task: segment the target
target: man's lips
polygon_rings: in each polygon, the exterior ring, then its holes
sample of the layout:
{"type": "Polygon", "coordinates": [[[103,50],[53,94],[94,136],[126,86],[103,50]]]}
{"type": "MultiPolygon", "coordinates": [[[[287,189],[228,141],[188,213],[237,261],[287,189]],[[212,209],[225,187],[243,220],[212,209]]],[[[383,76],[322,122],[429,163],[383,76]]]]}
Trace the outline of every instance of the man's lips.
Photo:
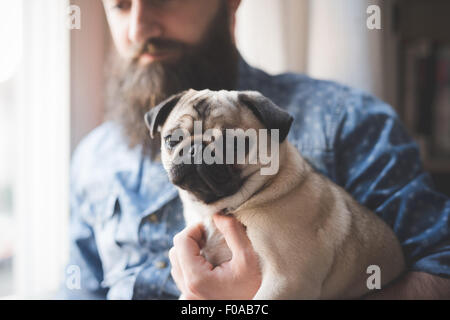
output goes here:
{"type": "Polygon", "coordinates": [[[167,59],[175,56],[179,54],[180,51],[178,47],[174,46],[168,46],[164,47],[160,46],[157,46],[153,44],[148,44],[145,49],[145,51],[143,51],[139,57],[140,62],[142,63],[146,63],[161,60],[167,59]]]}
{"type": "Polygon", "coordinates": [[[162,60],[167,58],[172,55],[174,54],[169,52],[164,52],[166,53],[162,53],[154,54],[144,53],[140,55],[139,60],[141,63],[145,63],[162,60]]]}
{"type": "Polygon", "coordinates": [[[140,64],[141,63],[145,63],[143,64],[150,63],[156,61],[166,60],[167,59],[172,58],[178,55],[178,52],[174,50],[166,50],[164,51],[156,52],[152,54],[148,53],[149,52],[142,53],[139,57],[140,64]]]}

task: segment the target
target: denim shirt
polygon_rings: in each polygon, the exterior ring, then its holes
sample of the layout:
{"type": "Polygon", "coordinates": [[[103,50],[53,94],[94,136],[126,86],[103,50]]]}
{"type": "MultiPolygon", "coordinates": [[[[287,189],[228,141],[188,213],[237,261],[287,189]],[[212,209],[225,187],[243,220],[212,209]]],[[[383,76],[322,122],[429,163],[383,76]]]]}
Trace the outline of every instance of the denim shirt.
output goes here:
{"type": "MultiPolygon", "coordinates": [[[[332,82],[316,80],[303,75],[289,73],[273,76],[251,67],[240,59],[238,90],[258,90],[295,117],[288,139],[313,166],[317,170],[342,187],[358,201],[381,217],[394,231],[401,243],[409,271],[421,271],[447,278],[450,278],[450,242],[449,231],[450,199],[435,191],[429,175],[423,170],[417,146],[407,133],[391,107],[367,93],[332,82]]],[[[170,274],[168,251],[172,246],[172,237],[184,228],[182,206],[175,187],[170,183],[161,163],[144,156],[140,146],[130,149],[120,127],[116,123],[106,122],[90,133],[79,145],[73,156],[71,171],[71,244],[70,265],[78,267],[81,275],[80,288],[65,288],[65,298],[152,299],[172,299],[178,297],[179,292],[170,274]]]]}

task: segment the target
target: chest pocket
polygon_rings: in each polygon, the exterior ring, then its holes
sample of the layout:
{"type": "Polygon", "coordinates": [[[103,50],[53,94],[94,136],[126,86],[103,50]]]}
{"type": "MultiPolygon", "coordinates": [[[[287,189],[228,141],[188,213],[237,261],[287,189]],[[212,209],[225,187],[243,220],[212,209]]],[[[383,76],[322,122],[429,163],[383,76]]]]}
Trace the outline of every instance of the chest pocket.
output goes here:
{"type": "Polygon", "coordinates": [[[180,198],[176,197],[157,211],[152,213],[144,218],[139,229],[139,240],[142,246],[154,253],[158,253],[162,251],[167,250],[173,245],[173,239],[174,235],[182,230],[185,226],[184,221],[182,204],[180,198]]]}
{"type": "Polygon", "coordinates": [[[120,246],[115,240],[115,236],[119,227],[120,215],[120,206],[117,195],[110,195],[107,200],[105,205],[98,204],[98,209],[102,209],[106,211],[99,212],[95,227],[95,235],[98,252],[102,261],[102,265],[104,274],[104,278],[103,285],[108,287],[115,283],[116,280],[120,278],[127,264],[129,253],[120,246]]]}

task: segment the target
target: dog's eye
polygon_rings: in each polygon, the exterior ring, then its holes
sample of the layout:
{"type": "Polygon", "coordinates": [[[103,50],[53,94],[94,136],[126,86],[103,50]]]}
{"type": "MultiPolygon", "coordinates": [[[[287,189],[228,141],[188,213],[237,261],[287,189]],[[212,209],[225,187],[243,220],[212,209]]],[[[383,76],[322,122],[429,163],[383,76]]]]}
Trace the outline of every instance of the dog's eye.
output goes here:
{"type": "Polygon", "coordinates": [[[170,150],[172,149],[178,144],[182,141],[182,138],[179,138],[179,140],[176,140],[172,139],[172,135],[171,135],[164,137],[166,147],[170,150]]]}

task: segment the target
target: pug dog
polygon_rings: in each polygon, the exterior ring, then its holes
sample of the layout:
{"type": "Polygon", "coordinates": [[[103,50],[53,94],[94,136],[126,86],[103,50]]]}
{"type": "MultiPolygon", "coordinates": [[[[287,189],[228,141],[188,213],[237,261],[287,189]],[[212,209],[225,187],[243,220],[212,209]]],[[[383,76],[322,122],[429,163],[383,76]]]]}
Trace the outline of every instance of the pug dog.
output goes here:
{"type": "Polygon", "coordinates": [[[231,259],[231,253],[212,220],[213,214],[219,212],[232,215],[246,227],[246,232],[259,259],[262,273],[262,283],[254,299],[348,299],[360,297],[369,291],[367,286],[368,266],[375,265],[380,268],[382,286],[398,276],[404,268],[404,260],[402,250],[392,230],[376,215],[358,203],[340,187],[316,171],[286,138],[294,118],[258,92],[246,91],[201,91],[189,90],[170,97],[147,113],[144,117],[152,138],[161,135],[161,160],[171,182],[178,187],[184,210],[184,215],[187,226],[203,223],[206,235],[206,243],[202,249],[203,256],[215,266],[231,259]],[[239,135],[228,138],[227,131],[233,129],[244,135],[249,129],[258,132],[267,132],[267,152],[278,165],[278,169],[270,174],[262,172],[268,168],[267,160],[264,164],[258,155],[263,144],[248,141],[244,136],[245,145],[244,154],[247,161],[235,163],[221,159],[236,160],[236,155],[229,156],[239,135]],[[215,145],[222,137],[224,142],[213,148],[211,154],[216,157],[214,162],[195,158],[210,146],[215,145]],[[208,130],[216,133],[204,135],[208,130]],[[258,161],[250,161],[251,156],[258,161]]]}

